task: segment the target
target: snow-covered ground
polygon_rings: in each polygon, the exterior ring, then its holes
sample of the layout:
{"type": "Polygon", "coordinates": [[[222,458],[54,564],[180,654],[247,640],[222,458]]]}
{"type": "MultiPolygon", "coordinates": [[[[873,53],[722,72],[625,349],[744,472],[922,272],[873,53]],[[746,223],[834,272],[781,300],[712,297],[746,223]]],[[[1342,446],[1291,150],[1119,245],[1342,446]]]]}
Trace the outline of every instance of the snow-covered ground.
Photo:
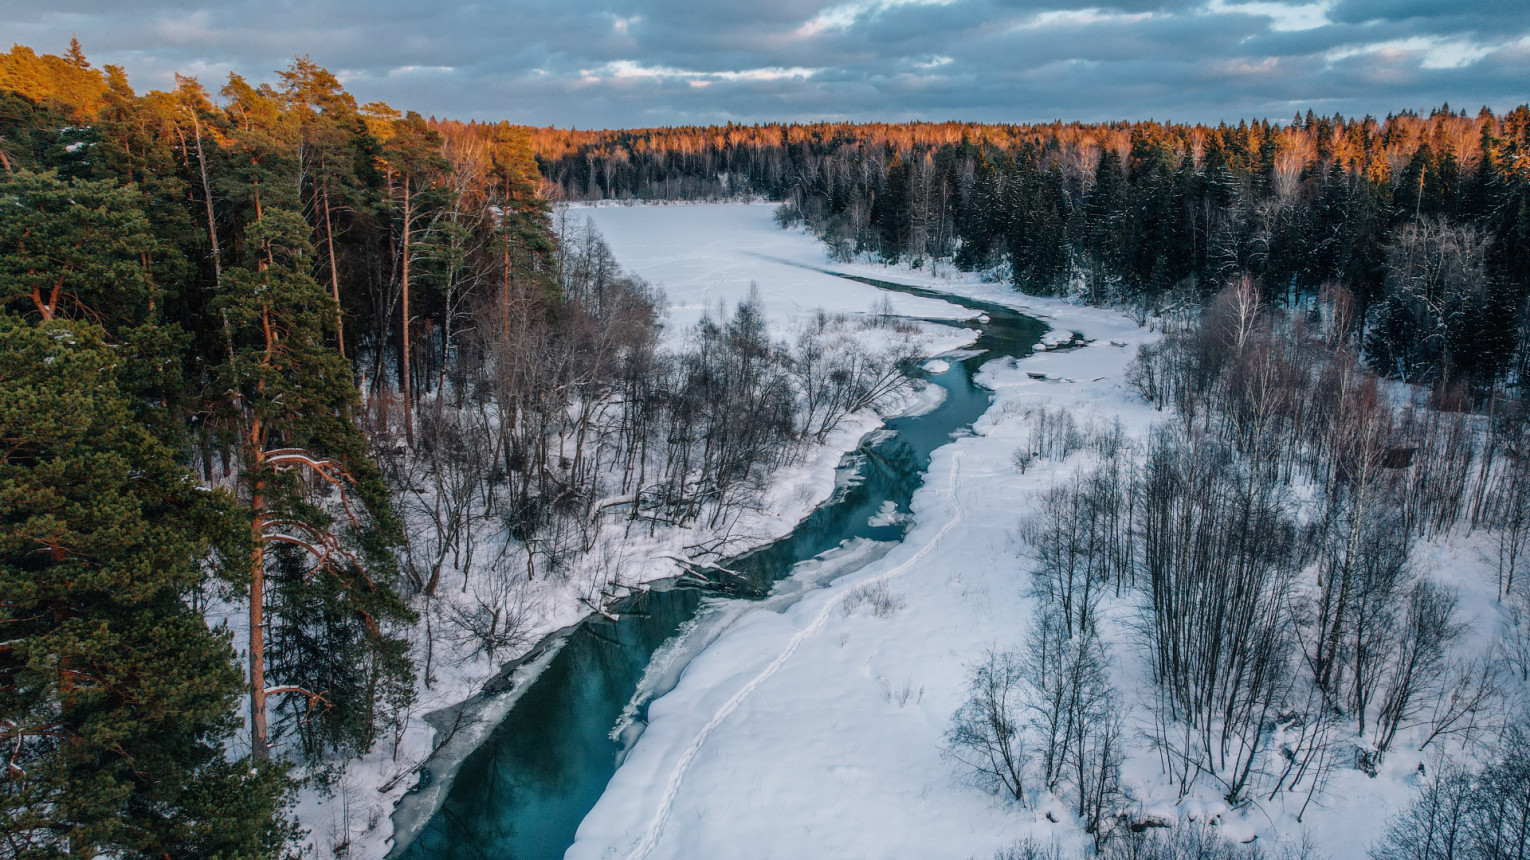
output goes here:
{"type": "MultiPolygon", "coordinates": [[[[671,306],[665,329],[668,342],[677,345],[705,310],[731,309],[758,289],[773,337],[784,340],[822,311],[830,314],[865,315],[888,294],[876,288],[813,272],[768,258],[822,265],[826,258],[812,236],[780,230],[772,221],[773,205],[722,205],[573,209],[568,217],[590,220],[604,236],[622,267],[663,290],[671,306]]],[[[395,822],[390,816],[406,791],[416,782],[416,768],[443,741],[424,716],[468,701],[517,654],[500,651],[494,659],[461,660],[438,636],[431,657],[432,686],[419,685],[410,717],[396,737],[382,737],[369,755],[348,765],[330,794],[308,787],[301,792],[295,813],[319,856],[329,856],[343,845],[349,856],[375,858],[388,852],[395,822]]],[[[685,547],[718,537],[699,528],[662,530],[652,538],[606,540],[567,576],[528,583],[522,596],[535,612],[528,641],[535,642],[583,618],[614,567],[623,586],[633,586],[676,574],[685,547]]],[[[823,444],[810,447],[797,463],[777,472],[762,507],[730,525],[735,552],[782,537],[833,492],[840,459],[881,424],[884,416],[868,410],[847,417],[823,444]]],[[[415,813],[426,811],[447,787],[454,765],[504,716],[518,692],[477,698],[467,720],[456,727],[448,753],[429,762],[438,781],[413,801],[415,813]]],[[[924,324],[912,336],[928,356],[970,344],[976,333],[947,325],[924,324]]],[[[941,301],[892,295],[893,313],[953,321],[974,316],[968,309],[941,301]]],[[[882,407],[887,416],[925,411],[937,405],[940,388],[907,391],[882,407]]],[[[881,349],[905,333],[853,325],[846,328],[869,349],[881,349]]],[[[484,521],[472,542],[487,548],[504,542],[493,521],[484,521]]],[[[455,599],[463,571],[443,570],[442,600],[455,599]]],[[[517,671],[517,690],[551,657],[548,652],[517,671]]],[[[415,631],[414,658],[421,678],[426,650],[423,627],[415,631]]],[[[425,821],[415,814],[408,819],[416,827],[425,821]]],[[[492,553],[482,551],[477,564],[492,553]]]]}
{"type": "MultiPolygon", "coordinates": [[[[1084,348],[988,363],[981,380],[996,391],[995,403],[970,435],[939,449],[913,504],[916,525],[889,554],[780,610],[766,604],[746,614],[696,656],[672,691],[650,705],[649,725],[580,829],[569,860],[725,857],[987,858],[1026,835],[1082,849],[1086,839],[1059,803],[1027,809],[969,786],[942,752],[942,738],[965,693],[966,669],[988,649],[1022,645],[1033,609],[1017,529],[1039,491],[1071,474],[1081,460],[1035,463],[1022,475],[1010,456],[1028,437],[1024,411],[1040,405],[1069,408],[1080,422],[1120,420],[1126,433],[1138,438],[1163,417],[1125,387],[1122,373],[1140,345],[1157,336],[1118,313],[1021,295],[1005,286],[864,264],[828,264],[800,231],[782,231],[757,214],[765,207],[692,206],[664,210],[700,240],[714,225],[737,245],[754,244],[747,229],[764,230],[774,258],[943,290],[1008,305],[1044,320],[1062,337],[1076,330],[1094,341],[1084,348]],[[901,607],[881,617],[845,598],[874,582],[885,584],[901,607]]],[[[1302,803],[1261,799],[1232,811],[1208,787],[1179,802],[1143,736],[1145,713],[1131,714],[1134,741],[1123,779],[1143,812],[1214,823],[1239,842],[1257,834],[1265,844],[1311,834],[1321,853],[1333,859],[1362,857],[1391,814],[1407,802],[1420,757],[1405,740],[1393,749],[1377,779],[1342,767],[1299,825],[1294,818],[1302,803]]],[[[1437,575],[1462,587],[1467,623],[1487,632],[1496,624],[1483,554],[1470,541],[1429,547],[1437,575]]],[[[1127,702],[1149,702],[1142,655],[1121,623],[1115,623],[1113,680],[1127,702]]],[[[598,222],[626,264],[625,227],[646,215],[641,209],[600,210],[598,222]]],[[[1126,604],[1106,607],[1121,620],[1126,604]]]]}
{"type": "MultiPolygon", "coordinates": [[[[853,547],[798,575],[821,583],[832,578],[816,567],[861,568],[828,586],[741,608],[687,667],[672,691],[651,703],[648,727],[579,831],[568,857],[988,857],[1027,834],[1082,847],[1084,838],[1060,805],[1023,808],[967,785],[940,749],[950,716],[963,699],[966,670],[987,649],[1022,645],[1032,614],[1017,527],[1040,490],[1069,475],[1080,463],[1035,462],[1021,475],[1010,456],[1028,436],[1024,411],[1038,405],[1070,408],[1081,422],[1119,420],[1136,437],[1163,418],[1125,388],[1121,374],[1140,344],[1156,336],[1121,314],[1026,296],[958,274],[830,262],[812,235],[775,226],[769,204],[571,208],[567,217],[592,220],[624,268],[663,289],[672,305],[668,338],[680,338],[705,309],[738,303],[757,287],[774,335],[784,337],[818,311],[861,314],[890,295],[894,313],[956,320],[973,314],[953,304],[895,294],[802,268],[815,267],[938,289],[1014,307],[1049,323],[1057,340],[1076,330],[1094,341],[1084,348],[989,363],[982,380],[996,390],[996,402],[970,435],[939,449],[913,505],[915,524],[905,541],[883,556],[853,547]],[[872,582],[885,583],[896,611],[878,614],[846,596],[872,582]]],[[[1420,757],[1402,739],[1376,779],[1342,768],[1300,826],[1278,799],[1229,812],[1210,789],[1177,803],[1145,741],[1127,758],[1124,781],[1144,812],[1217,823],[1230,837],[1297,838],[1305,828],[1333,860],[1362,856],[1392,811],[1405,804],[1420,757]]],[[[387,816],[438,739],[421,715],[462,702],[514,654],[455,666],[438,652],[436,684],[422,695],[395,751],[391,738],[349,769],[333,797],[305,791],[298,812],[319,852],[348,841],[350,856],[379,857],[393,830],[387,816]]],[[[746,527],[761,543],[784,533],[832,492],[839,457],[882,420],[862,413],[775,481],[774,495],[746,527]]],[[[1458,539],[1422,547],[1438,576],[1461,585],[1466,621],[1486,636],[1497,623],[1482,548],[1458,539]]],[[[588,585],[577,576],[537,585],[537,637],[571,623],[588,611],[579,599],[588,585]]],[[[675,572],[668,555],[697,535],[673,533],[644,544],[607,547],[628,566],[623,580],[633,584],[675,572]]],[[[1147,702],[1141,654],[1116,624],[1114,680],[1125,702],[1147,702]]],[[[930,355],[969,343],[971,332],[927,325],[921,336],[930,355]]],[[[477,724],[462,729],[464,752],[511,703],[508,697],[491,697],[477,724]]],[[[928,391],[898,408],[928,408],[928,391]]]]}
{"type": "MultiPolygon", "coordinates": [[[[941,738],[964,693],[965,668],[988,647],[1012,647],[1021,641],[1030,615],[1015,532],[1034,492],[1051,484],[1068,465],[1039,463],[1022,476],[1010,460],[1027,431],[1018,413],[1027,405],[1068,406],[1081,418],[1121,418],[1129,430],[1144,431],[1158,415],[1121,387],[1121,373],[1140,343],[1153,335],[1119,314],[1019,296],[1003,286],[925,280],[923,284],[1014,306],[1065,332],[1079,330],[1096,342],[1082,349],[989,363],[980,381],[996,390],[996,403],[967,436],[939,449],[913,505],[916,524],[901,545],[885,557],[778,614],[761,610],[744,619],[694,660],[673,692],[650,705],[650,726],[581,828],[569,858],[726,856],[747,845],[749,857],[986,857],[1025,834],[1068,832],[1045,821],[1042,810],[1025,810],[958,783],[952,764],[941,756],[941,738]],[[882,581],[906,604],[888,617],[842,609],[849,592],[882,581]]],[[[913,283],[917,278],[875,266],[833,266],[839,270],[913,283]]]]}
{"type": "Polygon", "coordinates": [[[744,204],[686,204],[663,206],[570,207],[564,211],[570,220],[587,218],[607,241],[621,267],[663,289],[669,308],[668,333],[679,337],[705,313],[722,302],[731,307],[746,296],[752,284],[759,290],[773,332],[780,337],[821,310],[830,313],[865,313],[876,304],[890,300],[894,315],[955,320],[975,318],[978,313],[952,303],[895,293],[803,268],[829,266],[823,246],[802,230],[783,230],[774,222],[775,203],[744,204]]]}

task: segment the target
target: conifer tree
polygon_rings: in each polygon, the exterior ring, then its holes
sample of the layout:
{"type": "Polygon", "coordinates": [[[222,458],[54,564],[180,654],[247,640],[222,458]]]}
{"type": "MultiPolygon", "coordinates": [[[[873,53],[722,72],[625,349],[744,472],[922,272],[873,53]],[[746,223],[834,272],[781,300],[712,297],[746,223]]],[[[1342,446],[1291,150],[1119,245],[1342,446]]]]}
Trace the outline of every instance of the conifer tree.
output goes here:
{"type": "Polygon", "coordinates": [[[322,247],[325,273],[335,305],[335,341],[342,357],[346,356],[345,333],[336,238],[337,221],[351,206],[360,184],[356,168],[356,143],[365,130],[354,99],[345,91],[335,76],[306,57],[298,57],[287,70],[279,73],[283,83],[282,95],[287,109],[297,120],[303,194],[315,221],[317,247],[322,247]]]}
{"type": "Polygon", "coordinates": [[[202,562],[228,533],[228,497],[199,488],[166,448],[132,417],[127,398],[116,384],[120,358],[93,323],[52,318],[32,324],[0,312],[0,643],[0,736],[6,760],[0,787],[0,837],[12,857],[257,857],[274,855],[290,836],[280,812],[289,786],[282,768],[225,760],[224,748],[235,728],[229,712],[242,684],[227,634],[213,631],[187,601],[203,580],[202,562]]]}
{"type": "Polygon", "coordinates": [[[400,340],[398,368],[404,411],[406,440],[412,447],[414,432],[413,412],[416,389],[413,378],[412,332],[414,327],[412,296],[412,269],[440,212],[437,207],[439,190],[434,183],[436,176],[448,167],[440,152],[441,137],[419,114],[412,111],[402,117],[384,105],[369,105],[383,145],[380,161],[387,179],[388,193],[394,224],[396,256],[395,278],[398,288],[400,315],[400,340]]]}
{"type": "MultiPolygon", "coordinates": [[[[399,537],[386,492],[367,456],[365,440],[351,419],[357,396],[345,361],[327,342],[334,301],[310,276],[309,226],[273,191],[297,186],[268,179],[247,184],[256,218],[245,226],[246,264],[226,271],[214,308],[226,325],[228,358],[215,370],[207,399],[240,437],[241,501],[248,523],[248,563],[241,575],[248,582],[250,708],[253,755],[260,760],[270,755],[268,698],[298,696],[303,704],[293,715],[297,720],[337,720],[365,728],[349,741],[361,750],[370,746],[373,721],[385,697],[396,705],[407,699],[409,669],[402,642],[393,638],[390,626],[411,616],[391,588],[394,566],[391,549],[399,537]],[[315,682],[328,676],[308,677],[311,662],[278,659],[281,673],[268,673],[267,624],[301,625],[308,610],[319,629],[359,624],[362,644],[333,655],[346,669],[366,679],[359,698],[315,682]],[[301,591],[272,595],[267,585],[285,585],[301,591]],[[276,618],[267,620],[268,603],[280,610],[276,618]]],[[[333,740],[304,749],[313,756],[341,745],[333,740]]],[[[264,156],[252,152],[252,164],[271,164],[264,156]]]]}
{"type": "Polygon", "coordinates": [[[21,170],[0,185],[0,307],[35,322],[68,319],[91,321],[101,328],[123,357],[118,380],[137,419],[150,424],[162,439],[173,442],[181,433],[168,412],[182,394],[181,353],[185,335],[177,326],[164,323],[165,294],[148,266],[162,247],[140,205],[142,198],[132,187],[121,187],[109,180],[64,182],[56,174],[21,170]]]}
{"type": "Polygon", "coordinates": [[[491,132],[489,153],[491,182],[487,197],[490,204],[499,214],[497,228],[501,257],[500,329],[503,336],[509,339],[512,296],[518,280],[530,280],[535,286],[533,292],[549,298],[557,286],[548,265],[553,251],[553,240],[547,228],[548,202],[536,192],[538,170],[524,130],[501,123],[491,132]]]}

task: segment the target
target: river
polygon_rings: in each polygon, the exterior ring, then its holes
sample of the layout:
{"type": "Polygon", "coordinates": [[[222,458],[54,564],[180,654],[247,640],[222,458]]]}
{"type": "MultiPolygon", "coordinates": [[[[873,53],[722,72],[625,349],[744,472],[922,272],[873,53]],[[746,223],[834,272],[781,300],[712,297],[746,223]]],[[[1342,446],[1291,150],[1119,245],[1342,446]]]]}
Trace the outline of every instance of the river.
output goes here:
{"type": "Polygon", "coordinates": [[[443,801],[409,846],[396,846],[392,856],[408,858],[496,858],[500,860],[547,860],[560,859],[642,729],[647,704],[672,688],[689,659],[741,612],[780,610],[803,591],[850,572],[885,554],[908,531],[911,498],[923,479],[932,452],[969,428],[991,403],[990,393],[973,381],[981,366],[992,359],[1027,356],[1047,329],[1041,322],[997,305],[880,281],[850,278],[880,288],[940,299],[985,313],[977,342],[928,381],[946,390],[940,406],[925,414],[892,419],[842,462],[836,494],[781,540],[721,564],[713,585],[690,578],[662,582],[613,606],[617,621],[595,615],[560,637],[561,646],[523,691],[508,715],[457,768],[443,801]]]}

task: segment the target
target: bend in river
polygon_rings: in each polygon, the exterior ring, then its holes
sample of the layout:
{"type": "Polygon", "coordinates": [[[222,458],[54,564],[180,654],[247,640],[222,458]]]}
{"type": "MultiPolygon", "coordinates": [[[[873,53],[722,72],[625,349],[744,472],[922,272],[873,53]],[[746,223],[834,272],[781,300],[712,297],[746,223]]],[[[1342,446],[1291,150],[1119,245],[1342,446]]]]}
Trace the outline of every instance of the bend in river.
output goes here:
{"type": "Polygon", "coordinates": [[[972,426],[991,403],[991,394],[973,381],[982,364],[992,359],[1027,356],[1046,330],[1045,324],[1001,306],[899,284],[819,270],[882,288],[942,299],[988,314],[975,345],[929,381],[947,390],[940,407],[922,415],[891,419],[840,464],[838,491],[784,538],[720,565],[718,585],[706,586],[687,579],[666,581],[617,603],[615,621],[595,615],[563,634],[562,645],[528,684],[506,717],[460,765],[441,804],[410,845],[396,846],[393,855],[408,858],[504,858],[508,860],[552,860],[563,856],[584,816],[593,807],[641,731],[648,703],[672,688],[688,661],[743,611],[762,609],[757,600],[778,611],[808,588],[818,587],[883,555],[902,538],[911,523],[910,502],[927,469],[932,452],[972,426]]]}

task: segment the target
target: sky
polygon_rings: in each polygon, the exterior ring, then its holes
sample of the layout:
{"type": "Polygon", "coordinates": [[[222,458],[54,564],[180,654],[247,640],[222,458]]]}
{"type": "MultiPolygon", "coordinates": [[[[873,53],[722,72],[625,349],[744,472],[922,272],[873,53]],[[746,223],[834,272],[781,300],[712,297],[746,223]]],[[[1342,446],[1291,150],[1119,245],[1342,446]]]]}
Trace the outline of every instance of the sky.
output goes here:
{"type": "Polygon", "coordinates": [[[1408,108],[1505,109],[1530,100],[1530,0],[1320,0],[1308,3],[1213,0],[1120,0],[1105,6],[1082,0],[293,0],[5,0],[0,5],[0,39],[59,54],[76,35],[94,65],[121,64],[138,91],[170,87],[175,72],[197,77],[215,92],[231,70],[253,80],[270,80],[298,54],[336,72],[356,98],[441,117],[584,128],[609,128],[735,122],[850,120],[1086,121],[1155,119],[1194,122],[1263,117],[1281,121],[1300,111],[1380,116],[1408,108]]]}

